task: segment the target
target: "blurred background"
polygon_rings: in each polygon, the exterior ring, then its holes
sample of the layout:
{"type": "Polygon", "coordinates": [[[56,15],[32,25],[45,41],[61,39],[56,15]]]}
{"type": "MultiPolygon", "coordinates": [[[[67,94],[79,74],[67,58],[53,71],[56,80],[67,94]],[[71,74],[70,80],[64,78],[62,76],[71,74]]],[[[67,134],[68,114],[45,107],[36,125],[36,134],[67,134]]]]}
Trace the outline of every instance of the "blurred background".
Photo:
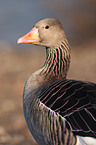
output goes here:
{"type": "Polygon", "coordinates": [[[23,88],[26,81],[31,74],[38,69],[44,64],[45,56],[45,48],[32,45],[26,44],[17,45],[16,42],[18,38],[25,34],[30,30],[37,20],[47,17],[56,18],[62,22],[66,34],[68,39],[71,46],[71,56],[72,54],[70,69],[68,73],[68,78],[89,81],[96,83],[96,0],[47,0],[49,1],[41,0],[15,0],[17,1],[10,0],[4,1],[6,0],[0,0],[0,145],[35,145],[37,144],[31,135],[26,125],[23,113],[22,100],[23,88]]]}

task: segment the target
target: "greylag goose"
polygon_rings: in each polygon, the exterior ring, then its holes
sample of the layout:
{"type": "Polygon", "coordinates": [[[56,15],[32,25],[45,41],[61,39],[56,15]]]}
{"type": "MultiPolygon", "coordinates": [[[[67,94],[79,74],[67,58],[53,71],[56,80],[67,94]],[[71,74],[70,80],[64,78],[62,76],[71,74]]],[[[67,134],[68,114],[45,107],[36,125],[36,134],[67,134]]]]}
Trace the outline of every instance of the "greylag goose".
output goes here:
{"type": "Polygon", "coordinates": [[[25,118],[29,129],[32,135],[35,139],[39,145],[91,145],[96,145],[96,84],[89,82],[80,81],[74,80],[70,80],[66,79],[67,72],[70,64],[70,48],[65,34],[62,25],[58,20],[51,18],[45,18],[47,19],[42,19],[37,22],[34,26],[31,31],[24,36],[18,39],[17,43],[30,43],[46,47],[46,59],[43,67],[31,75],[28,79],[25,84],[23,96],[23,106],[25,118]]]}

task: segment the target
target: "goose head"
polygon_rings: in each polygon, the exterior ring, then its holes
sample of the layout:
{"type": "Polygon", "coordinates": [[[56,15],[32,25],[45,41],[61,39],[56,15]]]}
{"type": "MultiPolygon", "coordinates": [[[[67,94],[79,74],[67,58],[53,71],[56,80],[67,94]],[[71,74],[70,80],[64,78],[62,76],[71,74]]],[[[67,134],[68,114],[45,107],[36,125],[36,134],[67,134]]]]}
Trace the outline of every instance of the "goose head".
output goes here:
{"type": "Polygon", "coordinates": [[[20,43],[31,43],[37,45],[48,47],[59,47],[60,45],[64,40],[65,39],[66,39],[65,33],[62,25],[57,19],[51,18],[44,18],[46,19],[42,19],[36,22],[36,23],[32,29],[32,30],[22,37],[17,40],[18,45],[20,43]]]}

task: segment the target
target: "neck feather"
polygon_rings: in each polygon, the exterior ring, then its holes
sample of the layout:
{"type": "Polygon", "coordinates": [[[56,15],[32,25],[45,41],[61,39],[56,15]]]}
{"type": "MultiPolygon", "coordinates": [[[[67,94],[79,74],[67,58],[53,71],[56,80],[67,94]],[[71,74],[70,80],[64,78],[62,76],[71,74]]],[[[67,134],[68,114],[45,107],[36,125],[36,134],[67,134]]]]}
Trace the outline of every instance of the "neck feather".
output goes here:
{"type": "Polygon", "coordinates": [[[46,48],[46,60],[43,67],[42,66],[42,71],[40,72],[40,76],[41,75],[45,76],[47,80],[51,81],[59,79],[65,79],[67,74],[68,68],[69,70],[70,60],[70,50],[69,45],[67,39],[65,39],[61,44],[61,46],[57,48],[46,48]]]}
{"type": "Polygon", "coordinates": [[[60,79],[65,79],[66,77],[70,62],[70,50],[69,45],[67,41],[68,40],[65,40],[61,43],[60,47],[52,48],[46,48],[46,60],[43,67],[31,75],[27,81],[25,85],[24,96],[25,96],[31,92],[29,91],[31,91],[36,88],[44,84],[60,79]]]}

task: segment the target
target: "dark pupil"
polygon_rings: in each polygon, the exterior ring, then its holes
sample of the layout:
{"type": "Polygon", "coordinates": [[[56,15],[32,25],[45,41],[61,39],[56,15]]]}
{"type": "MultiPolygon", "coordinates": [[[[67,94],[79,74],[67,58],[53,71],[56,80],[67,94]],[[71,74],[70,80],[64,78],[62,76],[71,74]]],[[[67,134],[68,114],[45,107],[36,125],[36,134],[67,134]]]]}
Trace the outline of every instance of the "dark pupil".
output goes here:
{"type": "Polygon", "coordinates": [[[44,27],[47,29],[50,27],[48,25],[44,27]]]}

